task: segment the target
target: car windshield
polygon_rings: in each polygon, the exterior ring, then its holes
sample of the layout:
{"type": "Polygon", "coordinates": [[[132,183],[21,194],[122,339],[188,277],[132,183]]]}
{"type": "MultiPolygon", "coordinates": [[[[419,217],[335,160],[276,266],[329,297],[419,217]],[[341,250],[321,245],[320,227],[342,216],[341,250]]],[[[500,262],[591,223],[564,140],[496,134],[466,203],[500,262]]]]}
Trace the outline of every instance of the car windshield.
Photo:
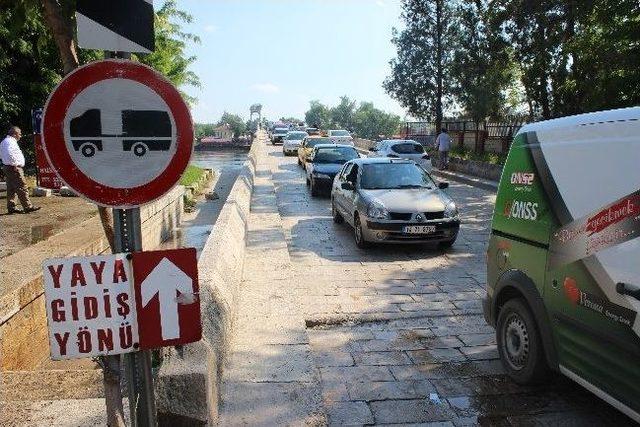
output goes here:
{"type": "Polygon", "coordinates": [[[435,188],[434,182],[426,171],[414,163],[376,163],[363,165],[363,169],[361,179],[361,188],[369,190],[378,189],[395,189],[424,188],[431,189],[435,188]]]}
{"type": "Polygon", "coordinates": [[[274,132],[274,133],[279,134],[286,134],[289,130],[285,128],[276,128],[274,132]]]}
{"type": "Polygon", "coordinates": [[[410,142],[395,144],[392,147],[393,151],[400,154],[424,154],[424,149],[422,145],[418,143],[410,142]]]}
{"type": "Polygon", "coordinates": [[[353,159],[359,157],[356,150],[352,148],[348,147],[335,147],[330,148],[319,148],[314,156],[313,163],[338,164],[343,164],[348,161],[353,159]]]}
{"type": "Polygon", "coordinates": [[[301,140],[308,136],[309,135],[305,132],[290,132],[287,136],[286,140],[301,140]]]}
{"type": "Polygon", "coordinates": [[[332,143],[331,139],[329,138],[315,138],[311,139],[308,139],[306,143],[307,147],[313,147],[319,144],[328,144],[332,143]]]}
{"type": "Polygon", "coordinates": [[[350,136],[349,132],[345,130],[334,130],[330,131],[331,136],[350,136]]]}

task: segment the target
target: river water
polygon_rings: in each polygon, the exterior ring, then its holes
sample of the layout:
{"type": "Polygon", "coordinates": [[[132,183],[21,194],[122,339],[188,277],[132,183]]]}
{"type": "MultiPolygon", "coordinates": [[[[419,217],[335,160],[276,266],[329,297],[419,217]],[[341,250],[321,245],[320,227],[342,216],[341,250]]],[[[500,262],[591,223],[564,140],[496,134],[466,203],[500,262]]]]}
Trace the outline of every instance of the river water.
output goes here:
{"type": "Polygon", "coordinates": [[[237,150],[223,149],[225,150],[198,151],[194,152],[191,163],[200,167],[213,169],[217,179],[214,190],[220,198],[213,200],[201,199],[197,204],[194,212],[184,214],[182,223],[170,239],[163,243],[162,249],[186,247],[195,247],[199,255],[207,240],[222,208],[236,179],[241,171],[244,163],[248,157],[248,152],[244,150],[237,150]]]}

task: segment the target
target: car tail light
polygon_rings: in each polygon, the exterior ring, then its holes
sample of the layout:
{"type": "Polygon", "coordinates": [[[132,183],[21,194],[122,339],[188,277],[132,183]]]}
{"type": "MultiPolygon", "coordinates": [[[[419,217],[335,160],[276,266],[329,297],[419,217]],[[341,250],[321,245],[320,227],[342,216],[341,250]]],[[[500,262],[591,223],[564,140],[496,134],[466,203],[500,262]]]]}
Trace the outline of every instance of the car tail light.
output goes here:
{"type": "Polygon", "coordinates": [[[399,158],[399,156],[394,154],[388,154],[387,157],[392,158],[399,158]]]}

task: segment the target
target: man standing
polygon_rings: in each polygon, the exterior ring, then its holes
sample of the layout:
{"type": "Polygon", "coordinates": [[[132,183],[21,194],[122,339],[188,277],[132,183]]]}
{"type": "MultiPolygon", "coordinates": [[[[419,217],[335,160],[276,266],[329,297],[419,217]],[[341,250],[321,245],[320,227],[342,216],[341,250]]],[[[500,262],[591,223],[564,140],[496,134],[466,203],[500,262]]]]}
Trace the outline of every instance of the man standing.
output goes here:
{"type": "Polygon", "coordinates": [[[436,141],[436,147],[439,153],[440,169],[447,169],[448,165],[448,153],[450,149],[451,143],[451,138],[448,134],[446,128],[442,128],[441,133],[437,136],[436,141]]]}
{"type": "Polygon", "coordinates": [[[3,171],[6,178],[7,190],[7,204],[8,214],[19,213],[30,213],[38,210],[41,208],[32,205],[28,195],[28,191],[24,175],[23,169],[25,165],[25,158],[18,144],[19,140],[22,136],[20,128],[12,126],[9,130],[5,139],[0,142],[0,159],[3,165],[3,171]],[[16,208],[15,198],[16,194],[24,210],[20,210],[16,208]]]}

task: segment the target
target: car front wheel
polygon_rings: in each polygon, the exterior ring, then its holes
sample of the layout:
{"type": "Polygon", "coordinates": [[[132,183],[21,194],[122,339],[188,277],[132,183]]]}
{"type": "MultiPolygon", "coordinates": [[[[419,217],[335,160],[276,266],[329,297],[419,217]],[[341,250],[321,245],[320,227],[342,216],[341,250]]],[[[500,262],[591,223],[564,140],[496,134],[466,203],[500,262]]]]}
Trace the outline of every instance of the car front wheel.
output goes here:
{"type": "Polygon", "coordinates": [[[332,209],[332,216],[334,223],[339,224],[343,222],[345,220],[344,219],[340,213],[338,211],[335,205],[335,203],[332,199],[331,207],[332,209]]]}
{"type": "Polygon", "coordinates": [[[520,298],[515,298],[506,302],[500,309],[497,322],[497,345],[501,361],[509,376],[518,384],[535,384],[543,381],[548,377],[549,369],[546,362],[540,335],[533,316],[525,301],[520,298]]]}
{"type": "Polygon", "coordinates": [[[363,249],[369,247],[369,242],[366,241],[360,220],[358,214],[356,213],[354,221],[354,236],[356,244],[359,248],[363,249]]]}

